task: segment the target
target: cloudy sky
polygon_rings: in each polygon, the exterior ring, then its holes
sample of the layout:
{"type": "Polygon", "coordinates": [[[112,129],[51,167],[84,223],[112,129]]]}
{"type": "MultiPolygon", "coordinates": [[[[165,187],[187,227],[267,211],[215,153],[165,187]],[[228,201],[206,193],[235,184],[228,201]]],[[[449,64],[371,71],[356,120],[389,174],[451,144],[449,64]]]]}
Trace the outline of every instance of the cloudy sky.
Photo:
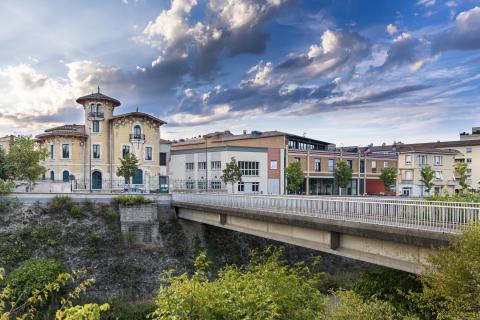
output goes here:
{"type": "Polygon", "coordinates": [[[82,108],[74,102],[76,97],[94,92],[99,84],[102,92],[123,101],[117,112],[141,111],[151,113],[169,123],[162,132],[164,138],[185,138],[218,130],[230,130],[238,134],[243,130],[279,130],[346,145],[401,141],[406,142],[457,139],[458,133],[480,125],[480,0],[423,0],[411,1],[359,0],[331,1],[285,0],[143,0],[23,1],[5,0],[0,2],[0,44],[0,134],[36,134],[49,127],[66,123],[83,123],[82,108]]]}

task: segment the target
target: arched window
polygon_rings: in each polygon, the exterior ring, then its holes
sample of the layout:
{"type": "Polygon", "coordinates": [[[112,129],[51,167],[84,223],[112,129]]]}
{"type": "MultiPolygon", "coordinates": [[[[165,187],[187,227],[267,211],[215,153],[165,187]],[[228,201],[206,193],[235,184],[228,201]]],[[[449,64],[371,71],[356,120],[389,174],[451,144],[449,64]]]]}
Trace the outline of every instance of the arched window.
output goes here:
{"type": "Polygon", "coordinates": [[[55,180],[55,176],[54,171],[51,171],[50,174],[50,178],[53,182],[55,180]]]}
{"type": "Polygon", "coordinates": [[[140,125],[135,125],[134,128],[134,139],[141,139],[141,129],[140,125]]]}
{"type": "Polygon", "coordinates": [[[96,111],[98,115],[102,115],[103,113],[103,108],[101,104],[97,104],[97,109],[96,111]]]}

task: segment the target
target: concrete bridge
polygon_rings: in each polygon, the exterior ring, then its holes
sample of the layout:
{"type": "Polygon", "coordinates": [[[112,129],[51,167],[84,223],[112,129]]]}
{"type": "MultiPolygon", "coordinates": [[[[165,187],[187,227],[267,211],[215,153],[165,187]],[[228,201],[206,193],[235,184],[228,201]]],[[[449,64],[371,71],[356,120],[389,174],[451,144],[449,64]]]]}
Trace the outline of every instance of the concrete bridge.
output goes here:
{"type": "Polygon", "coordinates": [[[246,195],[202,194],[177,193],[172,195],[172,203],[179,218],[246,233],[300,246],[414,273],[420,273],[425,265],[427,257],[434,248],[447,245],[451,237],[461,232],[462,227],[471,222],[478,223],[480,219],[480,204],[441,202],[392,198],[330,197],[258,196],[246,195]]]}

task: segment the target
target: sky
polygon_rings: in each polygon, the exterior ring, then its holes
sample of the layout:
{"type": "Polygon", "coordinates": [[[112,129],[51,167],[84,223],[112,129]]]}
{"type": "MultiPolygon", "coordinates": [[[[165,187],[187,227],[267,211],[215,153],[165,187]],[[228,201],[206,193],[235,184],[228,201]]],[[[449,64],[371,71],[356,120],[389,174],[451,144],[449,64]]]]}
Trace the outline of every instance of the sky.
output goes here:
{"type": "Polygon", "coordinates": [[[402,142],[416,142],[458,139],[458,134],[480,124],[480,0],[419,0],[413,1],[355,0],[171,0],[97,0],[67,1],[5,0],[0,2],[0,120],[0,134],[37,134],[50,127],[70,123],[83,124],[83,107],[75,102],[76,97],[96,92],[98,85],[102,93],[120,100],[123,104],[114,112],[123,113],[138,109],[168,122],[161,130],[162,139],[188,138],[215,131],[229,130],[233,132],[278,130],[347,146],[402,142]]]}

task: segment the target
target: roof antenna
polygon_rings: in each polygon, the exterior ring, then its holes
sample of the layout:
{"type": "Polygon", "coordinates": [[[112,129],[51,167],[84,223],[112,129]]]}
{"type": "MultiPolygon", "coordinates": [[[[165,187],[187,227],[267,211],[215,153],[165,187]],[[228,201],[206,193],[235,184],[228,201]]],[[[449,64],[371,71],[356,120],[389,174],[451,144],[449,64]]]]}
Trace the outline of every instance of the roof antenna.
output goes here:
{"type": "Polygon", "coordinates": [[[138,113],[139,108],[137,106],[136,111],[138,113]]]}
{"type": "Polygon", "coordinates": [[[98,85],[98,93],[100,93],[100,87],[98,85]]]}

